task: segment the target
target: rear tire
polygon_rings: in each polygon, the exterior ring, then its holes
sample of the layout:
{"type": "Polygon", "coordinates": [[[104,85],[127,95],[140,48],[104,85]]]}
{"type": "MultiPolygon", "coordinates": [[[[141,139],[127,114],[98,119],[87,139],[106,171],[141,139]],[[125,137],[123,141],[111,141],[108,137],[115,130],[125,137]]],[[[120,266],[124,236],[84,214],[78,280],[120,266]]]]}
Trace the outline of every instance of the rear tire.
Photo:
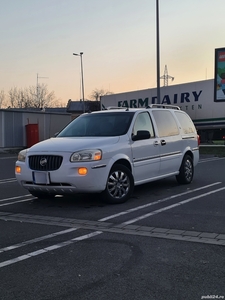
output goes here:
{"type": "Polygon", "coordinates": [[[192,181],[194,173],[194,170],[193,161],[190,155],[185,155],[182,162],[180,169],[179,175],[176,176],[177,182],[181,184],[190,184],[192,181]]]}
{"type": "Polygon", "coordinates": [[[129,169],[123,165],[119,164],[115,164],[110,171],[109,176],[108,176],[105,190],[102,194],[103,198],[103,201],[113,204],[117,204],[126,202],[130,197],[133,191],[134,185],[134,181],[133,176],[129,169]]]}

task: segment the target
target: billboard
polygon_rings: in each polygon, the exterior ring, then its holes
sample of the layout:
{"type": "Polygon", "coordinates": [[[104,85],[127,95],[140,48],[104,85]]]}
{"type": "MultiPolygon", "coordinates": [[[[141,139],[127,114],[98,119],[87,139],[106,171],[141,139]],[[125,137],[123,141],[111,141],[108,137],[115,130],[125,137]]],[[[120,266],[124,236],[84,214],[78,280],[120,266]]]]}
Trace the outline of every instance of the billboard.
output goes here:
{"type": "Polygon", "coordinates": [[[225,48],[218,48],[220,49],[215,49],[215,68],[214,87],[214,101],[217,102],[225,101],[225,48]]]}

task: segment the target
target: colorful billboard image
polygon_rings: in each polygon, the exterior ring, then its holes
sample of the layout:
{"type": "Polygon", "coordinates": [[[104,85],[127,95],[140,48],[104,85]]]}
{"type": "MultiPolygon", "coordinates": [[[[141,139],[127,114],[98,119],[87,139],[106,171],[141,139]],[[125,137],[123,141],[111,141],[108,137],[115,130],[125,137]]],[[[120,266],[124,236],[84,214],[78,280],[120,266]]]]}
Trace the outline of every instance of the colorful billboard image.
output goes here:
{"type": "Polygon", "coordinates": [[[214,101],[216,102],[221,101],[225,101],[225,48],[221,48],[219,49],[215,49],[215,69],[214,88],[214,101]]]}

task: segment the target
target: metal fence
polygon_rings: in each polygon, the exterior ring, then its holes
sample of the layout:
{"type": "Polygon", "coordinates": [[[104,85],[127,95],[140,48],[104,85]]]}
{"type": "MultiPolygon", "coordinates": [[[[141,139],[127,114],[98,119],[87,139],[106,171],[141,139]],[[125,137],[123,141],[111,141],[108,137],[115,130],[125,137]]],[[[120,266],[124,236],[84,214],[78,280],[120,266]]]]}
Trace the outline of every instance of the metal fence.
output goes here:
{"type": "Polygon", "coordinates": [[[38,141],[41,141],[53,137],[55,133],[60,131],[64,127],[71,121],[71,114],[66,113],[44,112],[21,111],[10,109],[0,109],[0,148],[23,148],[27,147],[27,142],[26,125],[31,124],[37,124],[38,132],[38,141]]]}

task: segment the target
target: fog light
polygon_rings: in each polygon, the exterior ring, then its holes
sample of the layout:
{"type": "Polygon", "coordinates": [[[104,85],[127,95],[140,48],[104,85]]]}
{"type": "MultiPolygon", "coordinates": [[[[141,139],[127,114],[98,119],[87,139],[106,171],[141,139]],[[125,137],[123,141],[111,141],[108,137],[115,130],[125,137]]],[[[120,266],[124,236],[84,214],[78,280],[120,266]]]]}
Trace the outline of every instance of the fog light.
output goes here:
{"type": "Polygon", "coordinates": [[[78,171],[79,175],[86,175],[88,172],[87,168],[83,167],[79,168],[78,171]]]}
{"type": "Polygon", "coordinates": [[[17,173],[21,173],[21,167],[20,166],[16,166],[15,169],[16,174],[17,173]]]}

